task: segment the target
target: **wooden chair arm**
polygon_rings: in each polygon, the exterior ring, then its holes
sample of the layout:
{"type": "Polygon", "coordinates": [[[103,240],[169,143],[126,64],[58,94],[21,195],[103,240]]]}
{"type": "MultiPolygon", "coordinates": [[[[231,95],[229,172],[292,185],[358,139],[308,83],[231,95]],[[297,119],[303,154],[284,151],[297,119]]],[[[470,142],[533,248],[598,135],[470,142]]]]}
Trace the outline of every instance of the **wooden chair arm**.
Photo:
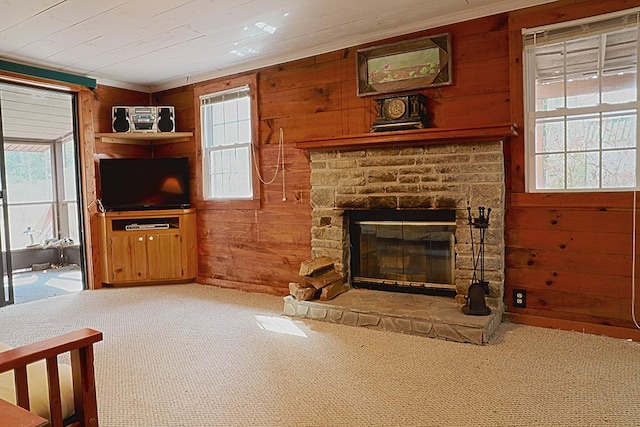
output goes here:
{"type": "MultiPolygon", "coordinates": [[[[63,353],[70,352],[74,397],[74,404],[75,412],[71,420],[80,426],[98,426],[98,421],[93,360],[93,344],[103,339],[103,333],[86,328],[23,346],[0,352],[0,373],[14,371],[17,405],[29,411],[29,397],[26,365],[45,359],[48,384],[59,384],[57,357],[63,353]]],[[[51,417],[51,423],[53,427],[62,426],[63,422],[61,413],[60,390],[55,387],[49,387],[49,406],[51,417]]]]}
{"type": "Polygon", "coordinates": [[[0,421],[6,426],[35,427],[50,427],[48,420],[47,420],[37,415],[31,413],[4,400],[0,399],[0,421]]]}
{"type": "Polygon", "coordinates": [[[0,353],[0,373],[16,369],[41,360],[56,356],[60,354],[84,347],[92,346],[96,342],[102,341],[103,337],[103,333],[89,328],[85,328],[79,330],[19,347],[10,349],[0,353]]]}

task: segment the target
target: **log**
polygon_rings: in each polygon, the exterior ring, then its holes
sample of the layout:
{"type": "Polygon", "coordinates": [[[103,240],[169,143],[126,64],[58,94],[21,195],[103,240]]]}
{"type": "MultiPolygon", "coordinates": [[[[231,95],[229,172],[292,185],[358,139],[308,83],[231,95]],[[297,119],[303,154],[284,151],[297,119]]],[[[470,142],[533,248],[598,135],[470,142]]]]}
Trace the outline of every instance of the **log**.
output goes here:
{"type": "Polygon", "coordinates": [[[334,265],[333,261],[329,257],[323,256],[314,259],[308,260],[302,262],[300,267],[299,274],[302,276],[307,276],[314,275],[325,270],[333,267],[334,265]]]}
{"type": "Polygon", "coordinates": [[[303,276],[301,279],[301,283],[303,280],[306,284],[302,287],[306,287],[309,285],[316,289],[320,289],[338,280],[342,280],[343,278],[342,274],[333,269],[323,272],[316,276],[303,276]]]}
{"type": "Polygon", "coordinates": [[[324,301],[333,299],[338,295],[346,291],[346,287],[341,279],[340,279],[322,288],[321,292],[320,299],[324,301]]]}
{"type": "Polygon", "coordinates": [[[297,281],[297,286],[300,288],[308,288],[316,290],[316,289],[313,285],[310,280],[306,280],[308,279],[308,276],[300,276],[298,283],[297,281]]]}
{"type": "Polygon", "coordinates": [[[310,300],[314,298],[318,292],[315,288],[311,287],[308,288],[302,287],[298,283],[290,282],[289,285],[290,294],[295,297],[296,301],[305,301],[310,300]]]}

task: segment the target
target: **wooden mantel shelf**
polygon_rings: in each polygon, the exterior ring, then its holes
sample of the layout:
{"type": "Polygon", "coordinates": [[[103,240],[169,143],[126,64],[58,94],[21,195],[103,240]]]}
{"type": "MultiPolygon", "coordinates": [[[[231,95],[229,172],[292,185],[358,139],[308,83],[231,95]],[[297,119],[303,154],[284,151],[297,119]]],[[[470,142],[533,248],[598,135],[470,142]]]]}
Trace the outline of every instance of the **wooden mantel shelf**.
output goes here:
{"type": "Polygon", "coordinates": [[[295,142],[296,148],[308,151],[324,151],[354,149],[376,148],[398,146],[423,145],[431,145],[448,143],[471,142],[482,142],[501,141],[518,135],[517,125],[513,124],[500,125],[465,128],[448,129],[436,128],[368,133],[326,138],[321,138],[295,142]]]}

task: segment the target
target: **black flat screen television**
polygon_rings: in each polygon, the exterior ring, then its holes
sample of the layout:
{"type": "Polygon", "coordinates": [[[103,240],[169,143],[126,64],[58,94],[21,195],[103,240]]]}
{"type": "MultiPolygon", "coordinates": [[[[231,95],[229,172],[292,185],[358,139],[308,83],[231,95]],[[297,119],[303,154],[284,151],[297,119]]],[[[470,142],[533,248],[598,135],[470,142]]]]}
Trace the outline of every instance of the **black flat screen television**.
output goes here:
{"type": "Polygon", "coordinates": [[[99,164],[100,199],[105,211],[118,211],[164,209],[188,208],[190,204],[189,173],[188,157],[172,157],[170,158],[118,158],[100,159],[99,164]]]}

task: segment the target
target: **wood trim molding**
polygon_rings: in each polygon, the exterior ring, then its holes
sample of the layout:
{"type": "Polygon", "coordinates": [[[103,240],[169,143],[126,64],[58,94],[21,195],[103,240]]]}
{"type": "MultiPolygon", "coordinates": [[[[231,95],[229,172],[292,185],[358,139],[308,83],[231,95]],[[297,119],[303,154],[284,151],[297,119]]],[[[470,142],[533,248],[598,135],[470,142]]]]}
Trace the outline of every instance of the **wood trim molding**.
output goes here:
{"type": "Polygon", "coordinates": [[[503,124],[468,128],[447,129],[433,128],[414,130],[395,131],[372,133],[349,135],[334,137],[313,139],[295,142],[295,147],[307,151],[324,151],[392,147],[418,145],[431,145],[449,143],[502,141],[518,135],[517,124],[503,124]]]}
{"type": "Polygon", "coordinates": [[[97,242],[97,228],[91,226],[96,223],[94,216],[98,209],[96,204],[97,190],[96,161],[94,157],[96,152],[95,143],[93,98],[94,93],[85,88],[77,93],[78,135],[78,148],[79,176],[81,188],[82,215],[84,242],[85,275],[87,289],[97,289],[102,286],[99,280],[100,270],[98,254],[92,242],[97,242]]]}
{"type": "Polygon", "coordinates": [[[576,192],[572,193],[568,192],[524,193],[512,193],[509,198],[510,206],[518,208],[566,209],[610,211],[615,210],[631,211],[633,206],[634,192],[630,191],[610,192],[576,192]]]}
{"type": "Polygon", "coordinates": [[[78,84],[69,83],[53,80],[46,79],[41,77],[24,75],[7,71],[0,71],[0,81],[4,81],[12,83],[22,84],[30,86],[66,92],[79,92],[83,90],[90,90],[86,87],[78,84]]]}
{"type": "Polygon", "coordinates": [[[196,152],[195,185],[196,205],[198,209],[260,209],[262,201],[260,180],[254,168],[260,170],[259,125],[260,127],[258,95],[259,97],[258,76],[257,72],[231,78],[197,83],[194,87],[194,121],[196,152]],[[251,167],[252,174],[253,196],[251,200],[205,200],[203,181],[203,156],[201,122],[200,113],[201,109],[200,100],[201,96],[240,87],[249,85],[250,90],[252,130],[252,144],[253,148],[252,157],[254,163],[251,167]]]}
{"type": "Polygon", "coordinates": [[[503,317],[513,323],[539,327],[587,333],[595,335],[603,335],[614,338],[625,339],[631,339],[635,341],[640,341],[640,330],[636,329],[619,327],[614,326],[590,323],[570,320],[545,317],[508,312],[504,312],[503,317]]]}

